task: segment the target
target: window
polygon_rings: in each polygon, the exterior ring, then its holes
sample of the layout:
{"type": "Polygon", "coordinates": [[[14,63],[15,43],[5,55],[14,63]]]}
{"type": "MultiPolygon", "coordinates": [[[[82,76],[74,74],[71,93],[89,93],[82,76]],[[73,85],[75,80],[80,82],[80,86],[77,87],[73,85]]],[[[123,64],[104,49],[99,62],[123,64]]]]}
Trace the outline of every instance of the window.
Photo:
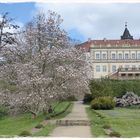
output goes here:
{"type": "Polygon", "coordinates": [[[137,59],[140,59],[140,53],[137,54],[137,59]]]}
{"type": "Polygon", "coordinates": [[[116,66],[114,64],[112,67],[112,72],[115,72],[116,70],[116,66]]]}
{"type": "Polygon", "coordinates": [[[136,66],[134,65],[132,65],[132,70],[135,70],[136,68],[136,66]]]}
{"type": "Polygon", "coordinates": [[[136,68],[136,66],[134,65],[132,65],[132,68],[136,68]]]}
{"type": "Polygon", "coordinates": [[[98,52],[96,55],[96,59],[100,59],[100,54],[98,52]]]}
{"type": "Polygon", "coordinates": [[[126,74],[121,74],[122,77],[126,76],[126,74]]]}
{"type": "Polygon", "coordinates": [[[125,68],[129,68],[129,65],[125,65],[125,68]]]}
{"type": "Polygon", "coordinates": [[[100,66],[98,64],[96,67],[96,72],[100,72],[100,66]]]}
{"type": "Polygon", "coordinates": [[[130,76],[130,77],[134,75],[130,73],[130,74],[127,75],[130,76]]]}
{"type": "Polygon", "coordinates": [[[128,53],[125,54],[125,59],[128,59],[128,53]]]}
{"type": "Polygon", "coordinates": [[[125,70],[128,71],[129,67],[129,65],[125,65],[125,70]]]}
{"type": "Polygon", "coordinates": [[[135,53],[132,53],[132,57],[130,58],[135,59],[136,57],[135,53]]]}
{"type": "Polygon", "coordinates": [[[118,56],[120,58],[118,59],[123,59],[121,52],[118,56]]]}
{"type": "Polygon", "coordinates": [[[119,64],[119,68],[122,68],[124,66],[120,65],[119,64]]]}
{"type": "Polygon", "coordinates": [[[103,67],[103,72],[106,72],[107,70],[107,68],[105,64],[103,67]]]}
{"type": "Polygon", "coordinates": [[[112,57],[112,59],[116,59],[116,56],[113,52],[112,57]]]}
{"type": "Polygon", "coordinates": [[[105,54],[103,54],[102,57],[103,59],[107,59],[107,55],[105,54]]]}

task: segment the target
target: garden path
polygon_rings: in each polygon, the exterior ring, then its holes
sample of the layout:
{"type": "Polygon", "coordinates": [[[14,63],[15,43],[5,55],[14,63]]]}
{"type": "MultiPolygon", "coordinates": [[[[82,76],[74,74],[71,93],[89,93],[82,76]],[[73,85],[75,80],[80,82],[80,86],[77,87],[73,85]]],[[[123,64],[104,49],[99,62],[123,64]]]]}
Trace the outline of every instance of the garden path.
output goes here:
{"type": "MultiPolygon", "coordinates": [[[[88,125],[82,125],[78,124],[80,125],[72,125],[74,126],[69,125],[65,126],[61,126],[61,125],[55,128],[53,132],[48,136],[53,137],[81,137],[85,138],[92,137],[90,130],[90,126],[88,125]]],[[[82,120],[89,121],[88,116],[87,118],[87,114],[85,110],[86,105],[83,105],[82,102],[78,101],[76,102],[74,102],[74,106],[71,113],[62,119],[61,119],[62,121],[69,120],[75,121],[79,120],[78,121],[82,120]]]]}

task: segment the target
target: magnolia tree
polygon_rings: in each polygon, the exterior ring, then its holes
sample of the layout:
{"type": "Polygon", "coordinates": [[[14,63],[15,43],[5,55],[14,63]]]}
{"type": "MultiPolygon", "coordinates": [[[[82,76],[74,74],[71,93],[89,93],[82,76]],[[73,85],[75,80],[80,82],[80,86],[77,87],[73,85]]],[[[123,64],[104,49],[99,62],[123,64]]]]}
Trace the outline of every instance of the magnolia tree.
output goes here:
{"type": "Polygon", "coordinates": [[[67,34],[61,27],[62,20],[60,16],[56,12],[49,11],[47,16],[43,13],[39,12],[35,18],[31,22],[26,25],[23,34],[18,35],[18,44],[6,49],[5,54],[8,63],[2,67],[1,73],[3,78],[11,84],[15,84],[18,89],[16,93],[13,97],[9,99],[9,93],[5,94],[1,94],[1,99],[5,99],[9,100],[9,106],[13,106],[14,112],[28,111],[35,115],[35,116],[41,112],[46,112],[49,106],[53,101],[62,99],[66,99],[68,96],[73,95],[77,98],[83,96],[87,92],[89,92],[88,86],[88,82],[86,74],[86,63],[83,56],[84,55],[82,51],[70,45],[67,34]]]}
{"type": "Polygon", "coordinates": [[[8,45],[16,44],[15,36],[16,34],[15,30],[19,28],[19,26],[13,23],[13,19],[8,17],[8,13],[7,12],[5,13],[1,16],[0,17],[0,53],[4,47],[8,45]]]}

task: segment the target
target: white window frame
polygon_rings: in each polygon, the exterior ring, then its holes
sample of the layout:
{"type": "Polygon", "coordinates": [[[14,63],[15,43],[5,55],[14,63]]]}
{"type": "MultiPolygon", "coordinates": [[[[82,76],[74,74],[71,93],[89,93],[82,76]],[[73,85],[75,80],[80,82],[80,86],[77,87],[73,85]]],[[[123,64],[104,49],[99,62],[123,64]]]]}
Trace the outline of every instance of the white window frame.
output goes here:
{"type": "Polygon", "coordinates": [[[123,54],[121,53],[118,54],[118,59],[122,60],[123,58],[123,54]],[[120,58],[120,56],[121,56],[121,57],[120,58]]]}
{"type": "Polygon", "coordinates": [[[137,59],[140,59],[140,53],[137,53],[137,59]]]}
{"type": "Polygon", "coordinates": [[[102,54],[102,59],[107,59],[107,54],[105,53],[102,54]],[[105,58],[104,56],[105,54],[105,58]]]}
{"type": "Polygon", "coordinates": [[[132,68],[133,70],[137,68],[136,65],[132,65],[132,68]]]}
{"type": "Polygon", "coordinates": [[[100,53],[96,53],[95,55],[95,59],[99,60],[101,56],[100,57],[100,53]],[[99,57],[97,57],[98,54],[99,57]]]}
{"type": "Polygon", "coordinates": [[[136,54],[134,53],[131,54],[131,59],[136,59],[136,54]]]}
{"type": "Polygon", "coordinates": [[[114,53],[111,54],[111,59],[115,60],[116,58],[116,54],[114,53]],[[114,58],[113,56],[114,54],[114,58]]]}
{"type": "Polygon", "coordinates": [[[129,68],[130,66],[129,65],[125,65],[125,68],[129,68]]]}
{"type": "Polygon", "coordinates": [[[107,67],[108,66],[104,65],[103,65],[102,69],[103,67],[103,72],[107,72],[107,67]]]}
{"type": "Polygon", "coordinates": [[[125,65],[125,70],[127,70],[131,67],[129,65],[125,65]]]}
{"type": "Polygon", "coordinates": [[[96,65],[96,72],[100,72],[100,65],[96,65]]]}
{"type": "Polygon", "coordinates": [[[112,72],[118,71],[117,70],[116,65],[112,65],[112,72]]]}
{"type": "Polygon", "coordinates": [[[129,53],[125,53],[124,58],[126,60],[128,60],[129,59],[129,53]],[[126,57],[127,55],[128,57],[126,57]]]}

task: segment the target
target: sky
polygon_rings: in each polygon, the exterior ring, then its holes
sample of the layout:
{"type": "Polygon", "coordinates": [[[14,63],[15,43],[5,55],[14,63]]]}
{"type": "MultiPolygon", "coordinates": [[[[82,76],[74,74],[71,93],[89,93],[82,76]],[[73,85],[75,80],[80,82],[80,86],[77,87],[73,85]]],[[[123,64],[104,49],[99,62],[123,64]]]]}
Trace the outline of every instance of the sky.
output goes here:
{"type": "Polygon", "coordinates": [[[58,12],[64,20],[62,24],[62,26],[68,33],[71,38],[79,40],[83,42],[88,40],[88,38],[95,39],[104,39],[102,38],[111,39],[120,39],[120,37],[123,33],[125,26],[125,22],[127,22],[128,28],[131,34],[135,39],[139,39],[140,37],[140,3],[49,3],[28,2],[24,3],[0,3],[0,14],[4,13],[5,12],[9,12],[9,16],[15,19],[15,22],[22,26],[25,24],[30,21],[37,11],[42,10],[47,13],[48,10],[52,10],[58,12]]]}

